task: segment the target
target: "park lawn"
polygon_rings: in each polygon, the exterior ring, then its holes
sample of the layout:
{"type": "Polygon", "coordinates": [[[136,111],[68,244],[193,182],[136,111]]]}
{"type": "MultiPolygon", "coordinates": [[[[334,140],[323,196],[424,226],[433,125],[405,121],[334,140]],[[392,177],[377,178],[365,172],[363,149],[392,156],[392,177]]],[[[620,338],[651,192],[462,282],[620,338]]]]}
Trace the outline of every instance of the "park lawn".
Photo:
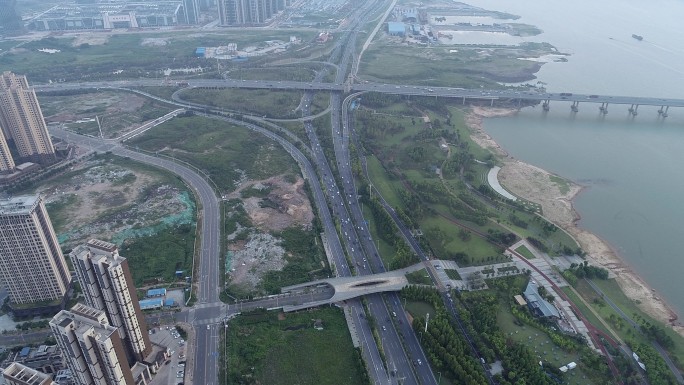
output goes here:
{"type": "Polygon", "coordinates": [[[229,192],[236,188],[236,183],[246,177],[252,179],[261,179],[289,172],[300,175],[300,171],[290,156],[275,142],[245,128],[222,121],[198,116],[191,116],[174,119],[157,126],[132,140],[129,144],[153,152],[158,152],[185,161],[206,172],[222,191],[229,192]]]}
{"type": "Polygon", "coordinates": [[[179,95],[183,100],[225,110],[242,112],[272,118],[284,118],[297,117],[294,111],[297,107],[303,94],[303,91],[290,91],[259,89],[212,89],[190,88],[182,91],[179,95]]]}
{"type": "MultiPolygon", "coordinates": [[[[393,260],[396,253],[396,250],[394,246],[389,244],[383,238],[379,237],[375,221],[372,218],[372,216],[364,215],[367,220],[368,227],[370,231],[372,239],[376,242],[376,247],[383,262],[384,266],[390,266],[393,260]]],[[[365,213],[371,213],[370,208],[366,205],[362,203],[362,211],[365,213]]]]}
{"type": "Polygon", "coordinates": [[[534,255],[526,246],[522,245],[515,249],[516,253],[517,252],[527,259],[529,260],[537,258],[534,255]]]}
{"type": "Polygon", "coordinates": [[[367,156],[367,162],[368,170],[370,181],[374,188],[376,188],[387,202],[393,207],[402,207],[402,202],[395,189],[394,182],[391,182],[384,168],[376,156],[367,156]]]}
{"type": "Polygon", "coordinates": [[[485,162],[494,158],[493,154],[488,150],[483,148],[471,139],[471,132],[465,121],[465,119],[467,112],[464,106],[452,106],[447,107],[451,116],[450,119],[454,130],[458,132],[460,137],[461,141],[468,144],[468,149],[475,159],[485,162]]]}
{"type": "MultiPolygon", "coordinates": [[[[546,361],[557,367],[560,367],[570,362],[580,363],[580,354],[567,352],[553,344],[551,340],[545,332],[527,324],[520,326],[516,325],[514,317],[505,301],[500,301],[499,311],[497,313],[497,323],[506,337],[523,344],[535,354],[537,359],[546,361]]],[[[586,385],[587,380],[583,378],[585,375],[582,371],[581,364],[573,370],[566,373],[565,378],[568,384],[577,385],[586,385]]]]}
{"type": "MultiPolygon", "coordinates": [[[[636,321],[634,314],[637,314],[639,318],[644,319],[653,324],[658,324],[662,326],[666,332],[675,341],[675,347],[672,352],[680,362],[684,362],[684,338],[667,326],[657,321],[641,310],[635,302],[626,296],[614,279],[604,280],[595,279],[592,282],[603,291],[605,295],[613,302],[629,317],[636,321]]],[[[585,281],[581,280],[577,284],[577,289],[586,300],[607,320],[612,312],[619,316],[607,303],[605,306],[598,306],[594,305],[591,299],[599,297],[594,291],[585,281]]],[[[638,333],[632,334],[629,327],[625,326],[622,330],[616,330],[623,338],[627,337],[633,339],[638,333]]]]}
{"type": "Polygon", "coordinates": [[[228,338],[222,342],[227,343],[229,383],[240,383],[246,378],[254,376],[257,383],[287,385],[316,385],[359,384],[363,383],[363,370],[352,343],[342,310],[334,307],[326,307],[302,312],[282,314],[283,318],[279,319],[279,312],[264,312],[254,317],[249,314],[239,316],[230,322],[227,330],[228,338]],[[315,318],[322,320],[324,330],[315,330],[313,326],[315,318]]]}
{"type": "Polygon", "coordinates": [[[405,304],[405,310],[409,312],[412,317],[416,318],[425,317],[428,313],[433,315],[437,313],[435,309],[431,304],[421,301],[407,301],[405,304]]]}
{"type": "MultiPolygon", "coordinates": [[[[465,242],[460,239],[458,233],[461,228],[440,216],[428,217],[421,221],[421,228],[427,236],[430,228],[438,228],[446,234],[446,240],[443,247],[445,251],[454,253],[459,252],[467,254],[470,258],[470,263],[464,264],[464,266],[469,265],[479,265],[491,262],[486,260],[488,256],[496,257],[500,255],[500,250],[485,239],[475,235],[471,236],[469,240],[465,242]]],[[[437,255],[438,258],[444,259],[444,256],[437,255]]]]}
{"type": "Polygon", "coordinates": [[[407,105],[405,101],[393,103],[387,106],[378,108],[374,108],[375,111],[386,114],[390,114],[399,117],[403,118],[405,116],[414,116],[417,120],[421,115],[417,111],[411,108],[407,105]]]}

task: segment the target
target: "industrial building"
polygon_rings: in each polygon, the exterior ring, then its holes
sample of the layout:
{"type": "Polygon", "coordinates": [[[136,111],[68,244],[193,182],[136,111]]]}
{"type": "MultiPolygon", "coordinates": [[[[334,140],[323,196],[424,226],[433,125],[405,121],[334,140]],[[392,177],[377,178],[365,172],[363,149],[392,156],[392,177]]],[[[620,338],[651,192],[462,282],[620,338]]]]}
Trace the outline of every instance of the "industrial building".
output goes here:
{"type": "Polygon", "coordinates": [[[87,303],[90,307],[104,311],[109,323],[118,329],[118,334],[126,349],[127,361],[130,365],[136,361],[142,361],[152,352],[152,346],[148,336],[148,332],[128,266],[128,261],[119,255],[117,245],[99,240],[91,239],[84,245],[79,245],[70,253],[70,257],[87,303]]]}
{"type": "Polygon", "coordinates": [[[76,30],[159,27],[174,26],[185,24],[195,24],[199,23],[200,0],[171,0],[148,2],[120,1],[102,1],[91,4],[69,4],[56,6],[38,17],[29,25],[30,29],[41,31],[56,30],[76,30]]]}
{"type": "Polygon", "coordinates": [[[400,22],[388,22],[388,33],[393,36],[404,36],[406,31],[406,26],[404,23],[400,22]]]}
{"type": "Polygon", "coordinates": [[[29,87],[26,77],[6,71],[0,77],[0,125],[2,129],[0,133],[0,172],[10,172],[14,170],[15,161],[9,151],[10,143],[17,149],[20,160],[46,164],[52,163],[56,160],[54,148],[37,98],[34,89],[29,87]]]}
{"type": "Polygon", "coordinates": [[[0,282],[8,291],[12,310],[19,315],[30,315],[34,312],[55,312],[62,308],[71,280],[70,274],[45,206],[39,195],[33,196],[21,196],[0,200],[0,282]]]}
{"type": "Polygon", "coordinates": [[[279,12],[291,5],[291,0],[218,0],[218,5],[220,25],[225,26],[252,25],[261,25],[266,23],[271,19],[279,12]]]}

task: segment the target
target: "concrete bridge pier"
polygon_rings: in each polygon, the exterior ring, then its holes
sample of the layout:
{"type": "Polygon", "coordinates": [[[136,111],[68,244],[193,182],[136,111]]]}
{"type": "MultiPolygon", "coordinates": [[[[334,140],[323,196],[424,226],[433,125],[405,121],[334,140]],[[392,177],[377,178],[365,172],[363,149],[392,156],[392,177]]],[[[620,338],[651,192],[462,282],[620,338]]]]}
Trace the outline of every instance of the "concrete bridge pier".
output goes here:
{"type": "Polygon", "coordinates": [[[637,116],[638,114],[638,110],[637,112],[639,105],[637,104],[632,104],[630,108],[628,110],[629,113],[633,115],[631,116],[637,116]]]}
{"type": "Polygon", "coordinates": [[[661,106],[661,107],[658,111],[658,115],[663,117],[664,118],[668,117],[668,114],[669,106],[661,106]]]}
{"type": "Polygon", "coordinates": [[[550,105],[549,107],[550,100],[548,99],[542,103],[542,107],[544,111],[548,112],[550,109],[550,105]]]}
{"type": "Polygon", "coordinates": [[[496,99],[492,98],[490,103],[490,107],[494,107],[493,106],[495,100],[496,99]]]}
{"type": "Polygon", "coordinates": [[[603,102],[599,108],[599,110],[601,114],[606,115],[608,112],[608,104],[607,102],[603,102]]]}
{"type": "Polygon", "coordinates": [[[464,95],[462,98],[462,104],[465,105],[466,98],[464,95]]]}
{"type": "Polygon", "coordinates": [[[571,111],[575,113],[579,111],[578,110],[579,101],[574,101],[572,105],[571,106],[571,111]]]}

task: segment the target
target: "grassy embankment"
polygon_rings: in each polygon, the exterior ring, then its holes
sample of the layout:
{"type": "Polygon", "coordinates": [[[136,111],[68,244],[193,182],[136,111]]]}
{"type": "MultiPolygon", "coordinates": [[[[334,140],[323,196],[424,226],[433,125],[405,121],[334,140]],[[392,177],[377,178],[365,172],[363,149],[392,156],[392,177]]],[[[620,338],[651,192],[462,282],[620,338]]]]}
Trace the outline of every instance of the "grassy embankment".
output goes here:
{"type": "MultiPolygon", "coordinates": [[[[414,223],[420,226],[428,243],[438,258],[450,258],[454,255],[460,256],[459,263],[467,265],[489,263],[503,260],[500,248],[488,240],[466,230],[464,226],[486,235],[506,234],[511,230],[523,237],[531,236],[544,241],[551,253],[557,252],[564,246],[575,250],[574,242],[562,231],[554,231],[548,227],[533,214],[517,208],[484,200],[466,187],[464,179],[476,188],[485,183],[486,166],[476,162],[469,162],[462,177],[460,172],[448,172],[449,162],[463,154],[483,162],[495,162],[490,153],[480,148],[470,139],[468,130],[463,121],[463,113],[457,106],[437,105],[434,111],[427,107],[425,99],[382,98],[369,102],[372,111],[361,112],[372,115],[357,119],[357,128],[363,132],[367,149],[373,154],[367,157],[369,174],[373,185],[393,207],[399,207],[411,213],[414,223]],[[447,152],[439,145],[445,141],[451,146],[451,156],[447,159],[447,152]],[[430,119],[431,125],[424,123],[422,118],[416,116],[419,111],[430,119]],[[407,207],[406,203],[415,205],[417,199],[422,201],[422,205],[407,207]],[[442,180],[434,170],[442,169],[442,180]],[[425,194],[424,190],[432,190],[425,194]]],[[[500,235],[496,241],[502,243],[500,235]]]]}

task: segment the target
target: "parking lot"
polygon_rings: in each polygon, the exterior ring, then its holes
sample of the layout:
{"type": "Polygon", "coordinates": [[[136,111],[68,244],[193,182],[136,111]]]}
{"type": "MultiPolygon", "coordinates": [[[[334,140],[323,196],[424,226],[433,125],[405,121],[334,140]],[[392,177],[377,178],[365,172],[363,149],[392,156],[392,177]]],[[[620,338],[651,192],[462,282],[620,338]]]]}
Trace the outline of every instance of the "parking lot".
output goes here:
{"type": "Polygon", "coordinates": [[[162,326],[160,327],[150,328],[150,337],[151,341],[163,346],[167,346],[170,351],[171,359],[166,362],[160,369],[151,382],[152,385],[176,385],[185,383],[186,371],[185,372],[186,360],[186,342],[174,326],[162,326]]]}

